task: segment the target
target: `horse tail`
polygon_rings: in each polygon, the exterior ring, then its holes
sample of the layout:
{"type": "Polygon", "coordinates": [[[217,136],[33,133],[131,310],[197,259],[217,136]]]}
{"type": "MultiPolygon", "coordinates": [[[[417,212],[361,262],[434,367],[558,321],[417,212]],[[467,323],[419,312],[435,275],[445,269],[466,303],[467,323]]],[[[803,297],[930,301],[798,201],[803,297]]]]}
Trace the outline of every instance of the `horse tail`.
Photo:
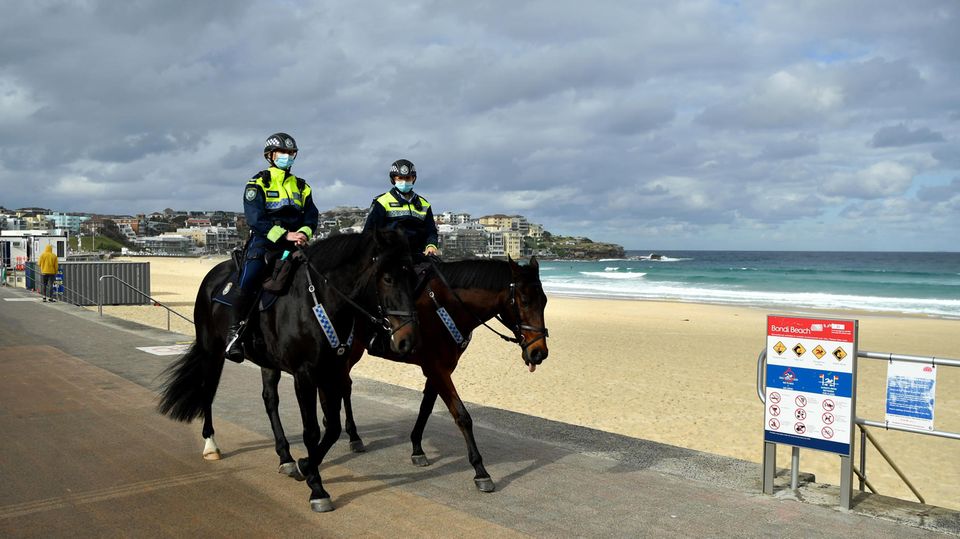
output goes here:
{"type": "Polygon", "coordinates": [[[217,388],[222,363],[217,364],[214,358],[204,350],[199,342],[195,342],[186,353],[165,369],[161,374],[165,379],[161,385],[160,400],[157,408],[160,413],[176,421],[189,422],[202,416],[206,407],[212,402],[217,388]]]}

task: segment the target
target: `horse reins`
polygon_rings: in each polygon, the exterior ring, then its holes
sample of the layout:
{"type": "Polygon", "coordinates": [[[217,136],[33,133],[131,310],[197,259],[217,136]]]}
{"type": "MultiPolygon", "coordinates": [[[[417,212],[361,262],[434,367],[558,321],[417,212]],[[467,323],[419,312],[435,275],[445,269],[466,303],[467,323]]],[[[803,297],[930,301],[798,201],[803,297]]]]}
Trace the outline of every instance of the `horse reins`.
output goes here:
{"type": "MultiPolygon", "coordinates": [[[[318,303],[315,294],[315,288],[311,276],[311,270],[321,278],[324,285],[332,290],[361,314],[369,319],[371,323],[378,324],[392,335],[411,322],[415,318],[415,314],[409,311],[389,310],[385,310],[378,300],[378,308],[384,316],[378,317],[371,314],[354,300],[330,282],[329,278],[315,267],[310,259],[304,254],[302,249],[298,249],[294,256],[300,255],[306,263],[307,269],[306,273],[308,284],[308,289],[313,297],[315,303],[318,303]],[[387,316],[395,316],[399,318],[403,318],[404,322],[395,331],[391,327],[387,316]]],[[[373,261],[377,263],[378,257],[373,257],[373,261]]]]}
{"type": "Polygon", "coordinates": [[[498,313],[493,316],[506,327],[511,329],[514,333],[514,337],[510,337],[501,333],[479,318],[465,303],[456,291],[449,283],[434,261],[430,260],[431,265],[439,278],[468,314],[472,316],[477,322],[490,330],[506,341],[518,344],[524,350],[538,341],[546,338],[549,332],[547,328],[522,324],[518,302],[516,300],[516,282],[511,282],[509,286],[510,290],[510,304],[516,308],[517,326],[511,326],[498,313]],[[538,333],[537,337],[527,342],[521,330],[525,330],[538,333]]]}

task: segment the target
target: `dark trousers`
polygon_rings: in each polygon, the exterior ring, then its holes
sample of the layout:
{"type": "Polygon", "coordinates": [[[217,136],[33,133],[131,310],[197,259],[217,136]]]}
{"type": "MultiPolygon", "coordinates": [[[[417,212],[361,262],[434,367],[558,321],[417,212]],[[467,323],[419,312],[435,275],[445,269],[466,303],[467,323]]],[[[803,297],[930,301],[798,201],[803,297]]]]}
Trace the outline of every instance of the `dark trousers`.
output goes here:
{"type": "Polygon", "coordinates": [[[243,292],[248,294],[252,293],[256,293],[259,289],[264,279],[267,267],[267,263],[262,256],[257,258],[250,258],[246,259],[239,278],[239,285],[243,292]]]}
{"type": "Polygon", "coordinates": [[[44,298],[53,298],[53,289],[56,275],[52,274],[41,274],[41,293],[44,298]]]}

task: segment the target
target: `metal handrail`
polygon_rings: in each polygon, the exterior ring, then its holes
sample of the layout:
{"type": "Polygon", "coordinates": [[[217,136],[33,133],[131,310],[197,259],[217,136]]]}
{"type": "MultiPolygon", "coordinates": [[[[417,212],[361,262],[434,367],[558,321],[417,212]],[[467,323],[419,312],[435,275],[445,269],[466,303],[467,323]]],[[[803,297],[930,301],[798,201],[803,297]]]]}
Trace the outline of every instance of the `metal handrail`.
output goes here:
{"type": "MultiPolygon", "coordinates": [[[[61,283],[63,289],[87,301],[91,304],[95,302],[90,298],[85,296],[78,290],[73,289],[65,284],[61,283]]],[[[25,276],[28,271],[33,271],[35,287],[38,280],[38,275],[42,275],[39,270],[26,265],[25,264],[25,269],[21,270],[25,276]]],[[[58,293],[59,301],[68,303],[79,306],[79,304],[67,301],[63,299],[64,293],[58,293]]]]}
{"type": "Polygon", "coordinates": [[[137,289],[114,275],[108,274],[101,276],[98,280],[98,311],[100,316],[103,317],[102,291],[103,279],[108,278],[114,279],[131,290],[143,297],[151,301],[154,305],[164,307],[167,311],[167,331],[170,331],[170,314],[171,312],[191,324],[193,324],[193,321],[154,298],[137,289]]]}
{"type": "MultiPolygon", "coordinates": [[[[892,459],[863,425],[858,424],[858,427],[865,436],[873,445],[888,463],[895,472],[918,499],[922,503],[926,503],[923,497],[892,459]]],[[[861,439],[861,467],[865,468],[865,445],[861,439]]],[[[857,474],[863,483],[867,483],[866,472],[864,468],[862,472],[857,474]]],[[[876,489],[870,485],[871,490],[876,493],[876,489]]],[[[859,489],[863,491],[863,484],[859,489]]]]}

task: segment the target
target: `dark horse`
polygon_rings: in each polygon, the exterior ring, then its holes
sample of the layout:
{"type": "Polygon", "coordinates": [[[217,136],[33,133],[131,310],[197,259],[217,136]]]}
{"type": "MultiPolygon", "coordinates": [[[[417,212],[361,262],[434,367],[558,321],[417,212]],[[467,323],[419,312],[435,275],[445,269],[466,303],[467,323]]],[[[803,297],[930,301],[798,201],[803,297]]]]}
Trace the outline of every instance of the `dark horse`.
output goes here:
{"type": "MultiPolygon", "coordinates": [[[[544,323],[544,312],[547,301],[541,285],[537,260],[533,257],[528,265],[522,266],[513,261],[473,260],[438,264],[416,302],[421,338],[420,344],[409,354],[385,353],[383,357],[395,361],[419,365],[426,378],[419,414],[410,436],[413,448],[411,459],[416,466],[430,465],[421,446],[423,433],[437,397],[443,400],[465,439],[469,460],[475,471],[474,480],[478,490],[492,492],[496,488],[485,468],[474,436],[471,417],[458,394],[451,377],[474,329],[495,317],[511,330],[513,337],[499,336],[520,345],[524,362],[532,373],[548,354],[546,339],[548,333],[544,323]],[[450,326],[439,313],[441,306],[449,317],[450,326]]],[[[275,436],[278,455],[287,445],[278,414],[278,394],[279,372],[263,369],[264,398],[275,436]]],[[[365,451],[355,425],[348,386],[343,396],[346,415],[345,429],[349,435],[351,449],[355,452],[365,451]]],[[[349,360],[351,367],[359,361],[364,351],[365,336],[354,343],[349,360]]]]}
{"type": "MultiPolygon", "coordinates": [[[[341,433],[339,417],[340,401],[349,385],[348,346],[335,346],[337,340],[348,341],[348,335],[368,333],[370,324],[380,325],[391,333],[390,346],[394,353],[407,353],[415,346],[418,332],[411,294],[413,276],[409,248],[402,234],[387,231],[342,235],[312,243],[303,250],[306,260],[292,276],[289,292],[278,299],[273,307],[260,313],[250,325],[257,332],[244,346],[246,358],[266,369],[287,371],[293,375],[303,426],[303,440],[309,456],[295,463],[287,450],[285,463],[292,476],[303,474],[311,490],[311,508],[318,512],[333,510],[329,494],[324,490],[318,469],[324,457],[341,433]],[[321,438],[316,409],[318,392],[327,404],[323,409],[327,429],[321,438]],[[326,334],[314,309],[318,303],[326,312],[326,334]]],[[[188,352],[167,368],[158,410],[175,420],[188,422],[199,417],[204,417],[203,435],[207,442],[205,457],[220,455],[213,438],[211,407],[223,367],[229,308],[211,299],[233,270],[234,261],[226,261],[213,268],[204,279],[199,289],[194,311],[196,340],[188,352]]]]}

